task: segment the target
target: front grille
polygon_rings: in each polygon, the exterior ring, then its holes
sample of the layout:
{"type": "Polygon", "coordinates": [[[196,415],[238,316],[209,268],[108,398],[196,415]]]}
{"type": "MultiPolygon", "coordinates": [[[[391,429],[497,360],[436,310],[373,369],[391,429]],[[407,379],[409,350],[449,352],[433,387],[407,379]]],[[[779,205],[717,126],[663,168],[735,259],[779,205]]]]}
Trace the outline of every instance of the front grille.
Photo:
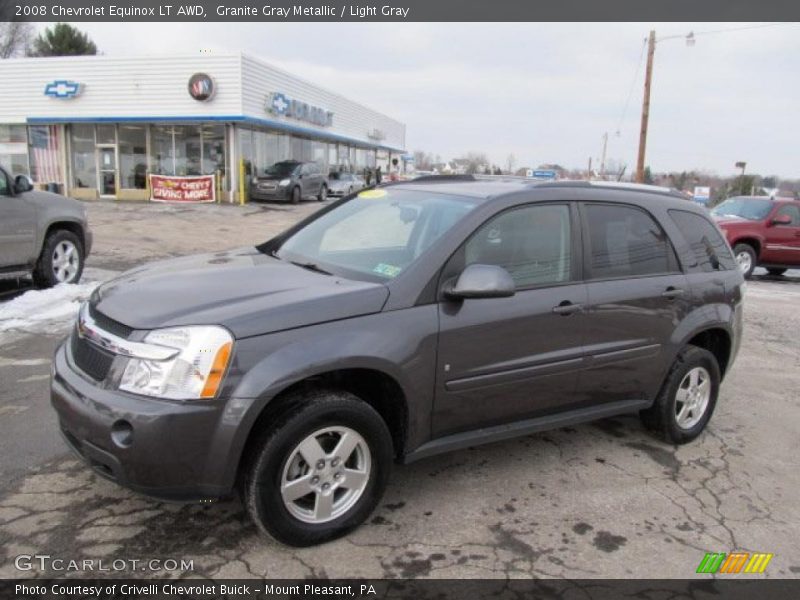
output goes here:
{"type": "Polygon", "coordinates": [[[127,326],[112,319],[99,311],[91,304],[89,306],[89,315],[99,328],[115,335],[119,337],[126,338],[135,330],[127,326]]]}
{"type": "Polygon", "coordinates": [[[70,340],[72,357],[75,364],[82,371],[94,379],[100,381],[104,380],[108,373],[114,358],[113,354],[106,351],[93,344],[84,338],[77,335],[77,332],[73,332],[70,340]]]}

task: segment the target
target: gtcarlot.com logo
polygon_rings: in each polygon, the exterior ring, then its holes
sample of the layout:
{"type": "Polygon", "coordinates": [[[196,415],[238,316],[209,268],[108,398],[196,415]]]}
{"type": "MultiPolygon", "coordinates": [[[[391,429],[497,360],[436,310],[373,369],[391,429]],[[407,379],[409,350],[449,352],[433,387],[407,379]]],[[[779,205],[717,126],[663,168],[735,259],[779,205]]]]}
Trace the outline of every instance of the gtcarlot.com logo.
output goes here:
{"type": "Polygon", "coordinates": [[[697,568],[696,573],[719,574],[763,573],[774,555],[771,553],[759,553],[735,552],[733,553],[706,553],[697,568]]]}
{"type": "Polygon", "coordinates": [[[117,559],[111,560],[83,558],[79,559],[55,558],[50,555],[29,555],[25,554],[16,556],[14,563],[17,570],[24,571],[36,570],[47,571],[84,571],[95,572],[134,571],[169,572],[194,570],[193,560],[164,558],[138,559],[117,559]]]}

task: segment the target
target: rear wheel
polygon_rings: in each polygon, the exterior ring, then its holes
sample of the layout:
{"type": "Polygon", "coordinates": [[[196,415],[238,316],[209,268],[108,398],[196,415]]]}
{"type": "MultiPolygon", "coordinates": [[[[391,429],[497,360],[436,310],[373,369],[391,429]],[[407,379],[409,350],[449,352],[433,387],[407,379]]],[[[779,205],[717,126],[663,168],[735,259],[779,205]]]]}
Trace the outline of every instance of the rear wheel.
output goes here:
{"type": "Polygon", "coordinates": [[[677,357],[653,406],[640,413],[643,424],[669,442],[680,444],[691,441],[700,435],[710,419],[717,401],[721,377],[719,366],[716,357],[705,349],[689,345],[677,357]]]}
{"type": "Polygon", "coordinates": [[[742,243],[734,246],[734,255],[739,268],[745,279],[749,279],[751,276],[757,262],[757,257],[754,248],[748,244],[742,243]]]}
{"type": "Polygon", "coordinates": [[[83,246],[77,235],[68,230],[56,230],[48,235],[43,245],[42,251],[33,273],[34,282],[39,287],[51,287],[60,283],[77,283],[80,279],[83,269],[83,246]]]}
{"type": "Polygon", "coordinates": [[[767,270],[770,276],[779,276],[783,275],[786,271],[788,269],[784,268],[768,268],[767,270]]]}
{"type": "Polygon", "coordinates": [[[299,396],[254,445],[252,461],[246,472],[243,484],[243,498],[249,514],[260,530],[284,543],[295,546],[308,546],[330,540],[345,534],[358,526],[367,518],[379,501],[387,484],[393,456],[391,437],[386,424],[373,408],[353,395],[345,392],[325,391],[305,393],[299,396]]]}
{"type": "Polygon", "coordinates": [[[321,202],[325,201],[327,198],[327,194],[328,190],[327,185],[323,184],[320,189],[320,191],[318,197],[318,201],[321,202]]]}

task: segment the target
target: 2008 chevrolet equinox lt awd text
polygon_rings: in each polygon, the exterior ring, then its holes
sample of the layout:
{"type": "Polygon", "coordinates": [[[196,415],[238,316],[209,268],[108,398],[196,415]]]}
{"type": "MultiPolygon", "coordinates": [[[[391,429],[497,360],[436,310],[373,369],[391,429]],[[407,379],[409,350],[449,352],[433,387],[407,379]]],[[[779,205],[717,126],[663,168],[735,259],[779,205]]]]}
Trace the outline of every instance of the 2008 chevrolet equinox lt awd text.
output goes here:
{"type": "Polygon", "coordinates": [[[704,210],[663,188],[571,182],[533,183],[443,177],[364,191],[331,204],[261,246],[165,261],[137,268],[99,287],[82,307],[74,330],[55,354],[51,398],[65,439],[97,472],[135,490],[157,497],[191,501],[220,498],[238,490],[259,529],[291,545],[312,545],[341,535],[361,524],[380,501],[394,460],[405,463],[439,453],[638,410],[646,426],[673,443],[689,442],[702,432],[715,408],[721,380],[739,350],[744,281],[727,244],[704,210]]]}

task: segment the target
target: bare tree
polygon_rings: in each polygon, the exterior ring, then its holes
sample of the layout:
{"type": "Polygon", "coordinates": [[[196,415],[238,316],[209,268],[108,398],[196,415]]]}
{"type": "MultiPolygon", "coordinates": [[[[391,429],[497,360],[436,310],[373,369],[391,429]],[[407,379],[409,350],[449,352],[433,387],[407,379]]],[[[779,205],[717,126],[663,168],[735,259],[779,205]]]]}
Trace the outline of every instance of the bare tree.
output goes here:
{"type": "Polygon", "coordinates": [[[19,56],[23,56],[27,51],[34,31],[33,27],[30,23],[17,21],[11,21],[9,22],[0,22],[0,59],[4,59],[19,56]]]}

